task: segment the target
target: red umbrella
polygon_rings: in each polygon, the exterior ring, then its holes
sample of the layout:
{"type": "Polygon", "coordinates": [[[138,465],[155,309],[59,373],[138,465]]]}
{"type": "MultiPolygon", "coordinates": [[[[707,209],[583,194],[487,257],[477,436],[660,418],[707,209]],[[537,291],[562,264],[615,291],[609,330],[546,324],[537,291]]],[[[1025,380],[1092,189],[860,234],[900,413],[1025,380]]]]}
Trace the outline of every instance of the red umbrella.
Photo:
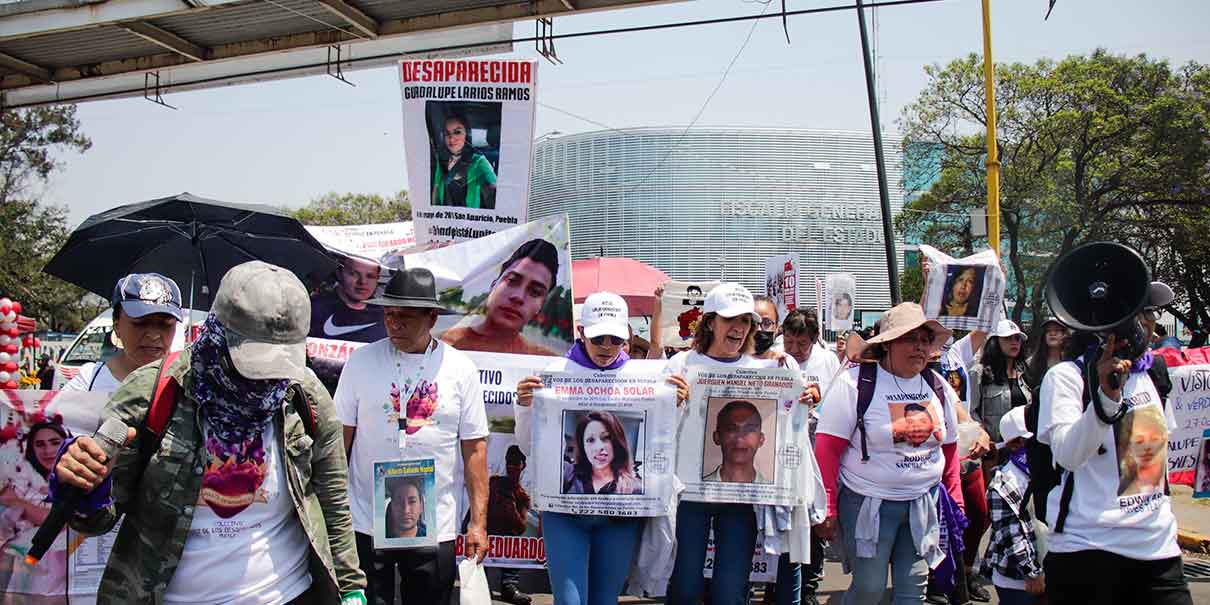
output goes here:
{"type": "Polygon", "coordinates": [[[588,295],[602,291],[607,291],[620,295],[627,303],[631,316],[650,316],[654,310],[654,290],[660,285],[670,279],[665,273],[651,266],[636,260],[627,258],[596,257],[572,262],[572,273],[574,302],[582,303],[588,295]]]}

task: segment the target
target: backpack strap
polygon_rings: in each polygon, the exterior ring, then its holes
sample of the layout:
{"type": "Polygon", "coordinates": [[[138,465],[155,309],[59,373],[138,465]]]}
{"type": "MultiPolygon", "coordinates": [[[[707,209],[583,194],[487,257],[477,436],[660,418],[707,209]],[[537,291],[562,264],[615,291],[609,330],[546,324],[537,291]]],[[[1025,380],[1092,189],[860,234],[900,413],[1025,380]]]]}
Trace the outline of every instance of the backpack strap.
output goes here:
{"type": "Polygon", "coordinates": [[[864,416],[870,405],[874,394],[877,374],[877,363],[863,363],[859,367],[857,390],[858,395],[857,404],[857,425],[860,435],[862,462],[868,462],[869,458],[867,446],[867,431],[864,421],[864,416]]]}
{"type": "Polygon", "coordinates": [[[168,354],[161,364],[157,373],[156,382],[144,427],[158,440],[162,438],[175,409],[178,384],[166,370],[170,366],[178,359],[181,353],[177,351],[168,354]]]}
{"type": "Polygon", "coordinates": [[[927,368],[924,373],[928,384],[938,398],[940,404],[943,409],[947,403],[944,388],[944,382],[941,376],[936,372],[927,368]]]}

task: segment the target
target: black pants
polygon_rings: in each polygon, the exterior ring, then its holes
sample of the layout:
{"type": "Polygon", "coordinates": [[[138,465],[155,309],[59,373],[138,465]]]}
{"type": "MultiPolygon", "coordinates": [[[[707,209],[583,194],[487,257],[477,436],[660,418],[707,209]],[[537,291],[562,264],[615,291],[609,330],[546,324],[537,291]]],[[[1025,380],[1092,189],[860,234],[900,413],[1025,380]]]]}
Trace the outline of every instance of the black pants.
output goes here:
{"type": "Polygon", "coordinates": [[[806,595],[815,594],[823,577],[824,553],[824,540],[818,536],[813,530],[810,535],[810,555],[811,563],[802,565],[801,570],[801,594],[806,595]]]}
{"type": "Polygon", "coordinates": [[[368,579],[367,598],[370,605],[394,605],[396,568],[400,577],[399,591],[403,605],[445,605],[449,603],[456,574],[456,569],[453,540],[442,542],[435,548],[388,550],[374,550],[371,536],[356,532],[356,544],[361,567],[368,579]]]}
{"type": "Polygon", "coordinates": [[[1193,605],[1184,576],[1180,557],[1151,561],[1137,560],[1104,551],[1086,550],[1069,553],[1049,552],[1044,562],[1046,588],[1049,605],[1082,605],[1092,603],[1099,605],[1193,605]]]}

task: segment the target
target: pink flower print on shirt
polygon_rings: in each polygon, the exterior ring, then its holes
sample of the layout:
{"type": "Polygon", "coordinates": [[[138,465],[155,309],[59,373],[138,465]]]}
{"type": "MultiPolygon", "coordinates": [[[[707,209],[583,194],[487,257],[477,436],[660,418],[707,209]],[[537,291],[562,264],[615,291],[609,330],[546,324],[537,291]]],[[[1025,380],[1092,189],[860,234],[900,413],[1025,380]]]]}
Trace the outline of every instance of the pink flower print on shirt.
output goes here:
{"type": "Polygon", "coordinates": [[[415,391],[406,404],[406,414],[407,420],[405,433],[409,435],[434,422],[429,418],[436,412],[438,405],[438,390],[436,382],[421,381],[415,391]]]}

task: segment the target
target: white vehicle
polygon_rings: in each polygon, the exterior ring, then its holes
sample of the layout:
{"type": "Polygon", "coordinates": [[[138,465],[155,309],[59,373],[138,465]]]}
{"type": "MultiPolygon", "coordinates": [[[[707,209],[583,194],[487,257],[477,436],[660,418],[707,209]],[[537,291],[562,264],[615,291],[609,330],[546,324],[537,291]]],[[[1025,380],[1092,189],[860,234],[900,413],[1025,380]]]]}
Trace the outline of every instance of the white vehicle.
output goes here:
{"type": "MultiPolygon", "coordinates": [[[[116,338],[113,334],[113,308],[108,308],[87,324],[70,345],[56,365],[52,390],[59,390],[78,374],[80,367],[87,363],[105,360],[117,350],[115,343],[116,338]]],[[[195,334],[186,334],[190,327],[190,322],[179,322],[171,347],[172,352],[182,350],[187,342],[191,342],[195,334]]],[[[197,330],[207,317],[207,313],[202,311],[191,311],[193,330],[197,330]]]]}

